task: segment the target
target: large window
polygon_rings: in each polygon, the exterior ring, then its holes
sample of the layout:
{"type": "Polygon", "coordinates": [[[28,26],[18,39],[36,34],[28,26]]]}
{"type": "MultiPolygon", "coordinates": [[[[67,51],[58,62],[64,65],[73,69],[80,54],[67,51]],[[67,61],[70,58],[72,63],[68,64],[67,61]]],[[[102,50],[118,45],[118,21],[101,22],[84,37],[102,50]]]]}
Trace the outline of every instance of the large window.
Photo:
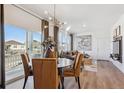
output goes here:
{"type": "Polygon", "coordinates": [[[70,42],[71,44],[71,39],[69,33],[68,32],[60,31],[59,34],[59,46],[61,50],[66,51],[70,51],[71,49],[70,50],[71,45],[70,42]]]}
{"type": "Polygon", "coordinates": [[[42,39],[42,35],[40,31],[38,32],[28,31],[19,27],[17,27],[13,25],[5,25],[5,65],[6,77],[6,81],[8,81],[21,76],[24,75],[23,66],[21,56],[22,53],[26,52],[30,53],[29,54],[30,59],[32,56],[41,56],[43,54],[42,51],[41,43],[42,39]]]}
{"type": "Polygon", "coordinates": [[[71,49],[71,38],[69,34],[67,36],[67,43],[66,41],[67,45],[67,50],[70,51],[71,49]]]}
{"type": "Polygon", "coordinates": [[[32,32],[32,44],[31,42],[32,46],[32,54],[35,55],[39,55],[37,54],[41,55],[42,54],[41,43],[42,39],[42,35],[41,32],[32,32]]]}
{"type": "Polygon", "coordinates": [[[24,11],[18,7],[14,5],[4,5],[4,14],[5,32],[5,63],[6,77],[6,81],[18,79],[21,77],[20,76],[24,75],[22,61],[21,56],[20,54],[28,51],[30,59],[32,56],[32,54],[40,54],[41,52],[41,34],[37,32],[35,34],[35,31],[39,31],[40,33],[41,27],[41,20],[38,18],[34,16],[33,16],[29,13],[24,11]],[[18,76],[19,78],[17,78],[18,76]]]}
{"type": "Polygon", "coordinates": [[[23,29],[15,26],[13,25],[5,25],[5,65],[6,77],[6,81],[10,80],[17,77],[21,75],[23,75],[23,69],[22,62],[20,54],[26,51],[26,30],[23,29]]]}

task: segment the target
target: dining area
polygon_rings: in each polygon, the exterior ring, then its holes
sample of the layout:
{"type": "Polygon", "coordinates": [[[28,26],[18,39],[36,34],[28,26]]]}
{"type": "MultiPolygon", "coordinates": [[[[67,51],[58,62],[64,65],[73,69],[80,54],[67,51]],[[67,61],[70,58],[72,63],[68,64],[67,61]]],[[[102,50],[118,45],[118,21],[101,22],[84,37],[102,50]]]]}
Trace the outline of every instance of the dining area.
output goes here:
{"type": "Polygon", "coordinates": [[[81,87],[80,81],[81,65],[83,57],[83,54],[79,52],[76,52],[75,55],[74,59],[63,58],[56,56],[56,55],[55,51],[52,51],[48,53],[52,55],[53,56],[42,57],[44,56],[33,57],[29,57],[29,54],[27,52],[22,54],[21,55],[24,71],[24,80],[23,89],[27,88],[26,87],[26,83],[30,75],[31,76],[33,77],[33,88],[36,89],[65,89],[65,88],[64,84],[65,86],[64,78],[67,77],[73,77],[73,78],[78,85],[79,90],[81,87]]]}
{"type": "MultiPolygon", "coordinates": [[[[1,40],[0,38],[0,48],[1,52],[0,57],[0,88],[5,89],[42,89],[60,89],[111,89],[124,88],[124,76],[122,66],[123,68],[123,63],[119,63],[116,59],[116,61],[110,58],[113,58],[110,56],[115,48],[112,44],[117,42],[110,42],[111,40],[113,41],[113,36],[117,39],[116,37],[123,39],[122,31],[123,25],[123,15],[124,11],[123,9],[124,5],[93,5],[89,4],[85,5],[81,4],[80,5],[66,4],[13,4],[2,4],[0,7],[1,8],[0,15],[1,16],[0,21],[1,25],[0,26],[1,35],[0,33],[1,40]],[[113,18],[118,19],[117,26],[113,20],[112,22],[113,18]],[[110,29],[114,31],[108,31],[108,27],[113,29],[110,29]],[[102,28],[105,23],[107,27],[102,28]],[[117,67],[116,63],[121,65],[117,67]],[[91,15],[93,16],[86,16],[91,15]]],[[[116,40],[118,41],[121,47],[121,41],[116,40]]],[[[117,50],[121,49],[120,46],[117,50]]]]}

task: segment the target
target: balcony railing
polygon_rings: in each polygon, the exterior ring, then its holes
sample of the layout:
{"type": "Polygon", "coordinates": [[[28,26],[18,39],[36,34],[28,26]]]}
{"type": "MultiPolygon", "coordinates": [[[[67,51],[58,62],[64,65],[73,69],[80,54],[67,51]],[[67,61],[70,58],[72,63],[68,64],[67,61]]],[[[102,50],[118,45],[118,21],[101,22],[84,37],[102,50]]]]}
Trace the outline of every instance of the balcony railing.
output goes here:
{"type": "Polygon", "coordinates": [[[5,70],[8,71],[17,66],[21,65],[22,63],[21,57],[20,54],[11,55],[9,54],[7,55],[5,55],[5,70]]]}
{"type": "Polygon", "coordinates": [[[12,54],[6,54],[5,57],[5,64],[6,78],[6,82],[8,82],[14,79],[15,78],[19,77],[23,75],[24,75],[22,62],[21,57],[21,55],[20,54],[16,54],[10,55],[12,54]]]}
{"type": "MultiPolygon", "coordinates": [[[[20,54],[16,54],[10,55],[12,54],[6,54],[5,57],[5,65],[6,77],[6,81],[7,81],[20,76],[23,75],[24,75],[24,71],[22,62],[21,55],[20,54]]],[[[41,53],[36,53],[38,54],[33,54],[30,56],[35,57],[41,57],[41,53]]]]}
{"type": "MultiPolygon", "coordinates": [[[[6,77],[6,81],[8,81],[21,76],[25,74],[24,73],[23,65],[21,57],[21,53],[16,54],[18,53],[14,54],[10,55],[12,54],[6,54],[5,57],[5,65],[6,77]]],[[[34,57],[41,57],[41,54],[43,53],[38,53],[34,51],[33,51],[31,56],[34,57]]]]}

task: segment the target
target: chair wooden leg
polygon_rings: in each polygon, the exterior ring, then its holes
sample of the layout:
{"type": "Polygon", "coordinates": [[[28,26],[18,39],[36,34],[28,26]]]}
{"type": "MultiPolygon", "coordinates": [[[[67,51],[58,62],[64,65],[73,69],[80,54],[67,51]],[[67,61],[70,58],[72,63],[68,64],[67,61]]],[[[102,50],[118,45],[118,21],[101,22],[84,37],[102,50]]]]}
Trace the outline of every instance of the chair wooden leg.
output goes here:
{"type": "Polygon", "coordinates": [[[60,84],[59,82],[58,89],[60,89],[60,84]]]}
{"type": "Polygon", "coordinates": [[[23,88],[24,90],[28,77],[25,77],[23,88]]]}
{"type": "Polygon", "coordinates": [[[82,65],[81,68],[81,73],[83,71],[84,67],[84,65],[82,65]]]}
{"type": "Polygon", "coordinates": [[[75,77],[75,81],[77,82],[77,77],[75,77]]]}
{"type": "Polygon", "coordinates": [[[80,80],[78,76],[77,80],[78,78],[78,82],[79,90],[81,88],[80,84],[80,80]]]}
{"type": "Polygon", "coordinates": [[[81,68],[81,73],[83,71],[83,67],[81,66],[80,70],[81,68]]]}

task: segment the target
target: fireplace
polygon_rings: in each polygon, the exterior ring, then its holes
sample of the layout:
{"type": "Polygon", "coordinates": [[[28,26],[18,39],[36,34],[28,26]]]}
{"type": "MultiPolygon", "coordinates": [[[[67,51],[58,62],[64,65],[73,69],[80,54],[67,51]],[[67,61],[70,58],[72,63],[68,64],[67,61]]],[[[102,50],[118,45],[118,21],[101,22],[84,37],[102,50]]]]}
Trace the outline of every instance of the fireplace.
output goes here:
{"type": "Polygon", "coordinates": [[[114,37],[113,40],[113,53],[111,55],[112,59],[117,61],[121,63],[122,63],[122,36],[118,37],[114,37]]]}

